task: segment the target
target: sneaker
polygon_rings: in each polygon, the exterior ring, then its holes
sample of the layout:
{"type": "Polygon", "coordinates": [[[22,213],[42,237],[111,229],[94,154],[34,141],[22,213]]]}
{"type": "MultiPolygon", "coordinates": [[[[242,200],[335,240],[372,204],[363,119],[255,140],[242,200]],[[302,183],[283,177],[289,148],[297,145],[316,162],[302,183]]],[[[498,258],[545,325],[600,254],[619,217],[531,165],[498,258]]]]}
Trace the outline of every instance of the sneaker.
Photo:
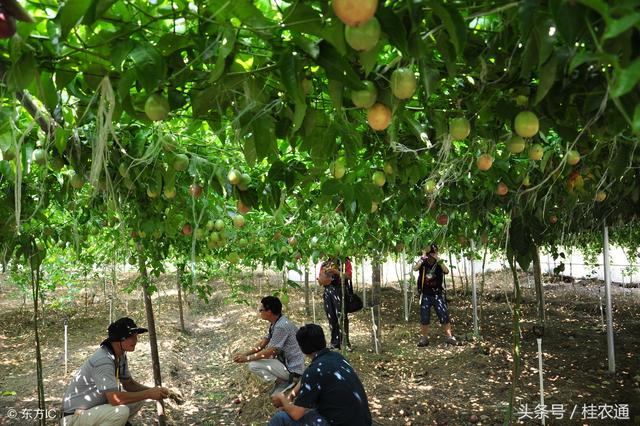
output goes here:
{"type": "Polygon", "coordinates": [[[454,337],[456,336],[446,336],[445,339],[445,343],[448,344],[455,346],[459,346],[462,344],[454,337]]]}
{"type": "Polygon", "coordinates": [[[428,337],[426,336],[421,336],[417,345],[419,347],[425,347],[429,345],[428,337]]]}

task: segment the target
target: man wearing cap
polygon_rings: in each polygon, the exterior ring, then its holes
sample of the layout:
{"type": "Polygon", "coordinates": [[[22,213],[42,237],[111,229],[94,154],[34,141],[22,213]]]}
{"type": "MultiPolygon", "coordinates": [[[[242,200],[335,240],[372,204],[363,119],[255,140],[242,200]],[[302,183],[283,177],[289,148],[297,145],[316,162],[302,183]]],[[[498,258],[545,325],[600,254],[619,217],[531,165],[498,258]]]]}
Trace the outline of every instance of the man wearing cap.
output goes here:
{"type": "Polygon", "coordinates": [[[238,352],[233,355],[233,361],[237,363],[249,363],[249,368],[251,372],[257,375],[265,381],[274,383],[272,394],[284,392],[294,386],[304,370],[304,356],[299,347],[296,338],[297,327],[282,313],[282,302],[275,296],[266,296],[261,300],[260,315],[262,319],[270,323],[268,334],[249,350],[238,352]]]}
{"type": "Polygon", "coordinates": [[[62,424],[68,426],[124,426],[140,409],[145,400],[159,400],[169,397],[170,390],[162,387],[148,387],[135,382],[130,373],[126,353],[135,350],[138,334],[148,332],[145,328],[137,327],[132,319],[124,317],[110,324],[108,328],[108,338],[103,341],[98,349],[89,357],[75,374],[63,397],[63,413],[62,424]]]}
{"type": "Polygon", "coordinates": [[[460,342],[452,335],[451,324],[448,309],[443,292],[444,275],[449,273],[447,266],[439,258],[437,245],[432,243],[428,249],[424,249],[420,260],[414,265],[413,270],[419,272],[417,284],[417,289],[421,299],[420,309],[421,336],[418,343],[418,347],[423,347],[429,344],[428,336],[430,327],[431,307],[435,309],[438,318],[444,329],[446,343],[457,346],[460,342]]]}

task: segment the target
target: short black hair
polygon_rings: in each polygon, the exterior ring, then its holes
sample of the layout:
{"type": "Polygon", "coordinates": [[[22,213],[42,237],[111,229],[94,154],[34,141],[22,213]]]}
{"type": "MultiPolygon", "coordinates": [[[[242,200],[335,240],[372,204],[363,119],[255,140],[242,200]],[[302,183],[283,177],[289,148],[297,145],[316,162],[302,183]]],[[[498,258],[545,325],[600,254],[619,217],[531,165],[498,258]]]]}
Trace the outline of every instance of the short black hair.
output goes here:
{"type": "Polygon", "coordinates": [[[271,311],[274,315],[280,315],[282,312],[282,303],[277,297],[273,296],[267,296],[261,299],[261,303],[263,307],[267,310],[271,311]]]}
{"type": "Polygon", "coordinates": [[[318,324],[306,324],[299,329],[296,334],[296,338],[301,350],[304,354],[308,355],[326,348],[326,341],[323,330],[318,324]]]}

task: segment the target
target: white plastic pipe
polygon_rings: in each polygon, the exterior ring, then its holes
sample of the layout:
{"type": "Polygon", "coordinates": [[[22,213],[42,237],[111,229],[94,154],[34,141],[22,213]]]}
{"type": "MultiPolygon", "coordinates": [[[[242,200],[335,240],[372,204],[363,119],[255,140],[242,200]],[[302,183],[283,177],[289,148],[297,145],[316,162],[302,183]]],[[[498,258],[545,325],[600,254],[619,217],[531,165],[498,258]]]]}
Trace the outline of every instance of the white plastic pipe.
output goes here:
{"type": "Polygon", "coordinates": [[[374,310],[375,308],[372,304],[371,308],[372,326],[372,327],[375,350],[375,352],[378,356],[379,352],[379,349],[377,331],[377,327],[375,321],[375,317],[374,310]]]}
{"type": "Polygon", "coordinates": [[[403,249],[401,256],[401,267],[402,281],[404,297],[404,306],[405,322],[409,322],[409,305],[408,288],[408,284],[406,278],[406,254],[403,249]]]}
{"type": "MultiPolygon", "coordinates": [[[[316,291],[314,286],[314,291],[310,292],[312,293],[312,305],[313,319],[313,323],[317,323],[316,318],[316,312],[315,297],[316,291]]],[[[317,273],[317,268],[315,264],[314,265],[314,279],[317,279],[318,274],[317,273]]]]}
{"type": "MultiPolygon", "coordinates": [[[[540,391],[540,407],[544,407],[544,396],[543,373],[543,369],[542,346],[542,338],[537,338],[538,352],[539,375],[540,391]]],[[[545,417],[543,414],[541,417],[541,424],[545,426],[545,417]]]]}
{"type": "Polygon", "coordinates": [[[68,373],[68,321],[66,317],[64,320],[64,357],[65,375],[69,374],[68,373]]]}
{"type": "MultiPolygon", "coordinates": [[[[477,295],[476,287],[475,270],[475,262],[472,256],[470,259],[471,280],[472,286],[472,294],[473,316],[473,321],[474,335],[479,336],[478,323],[477,295]]],[[[471,252],[473,253],[475,250],[475,245],[473,241],[471,241],[471,252]]]]}
{"type": "Polygon", "coordinates": [[[611,279],[609,267],[610,258],[609,251],[609,239],[608,228],[605,223],[603,226],[603,259],[605,283],[606,312],[607,314],[607,335],[608,357],[608,371],[611,373],[615,373],[615,358],[613,332],[612,310],[611,279]]]}

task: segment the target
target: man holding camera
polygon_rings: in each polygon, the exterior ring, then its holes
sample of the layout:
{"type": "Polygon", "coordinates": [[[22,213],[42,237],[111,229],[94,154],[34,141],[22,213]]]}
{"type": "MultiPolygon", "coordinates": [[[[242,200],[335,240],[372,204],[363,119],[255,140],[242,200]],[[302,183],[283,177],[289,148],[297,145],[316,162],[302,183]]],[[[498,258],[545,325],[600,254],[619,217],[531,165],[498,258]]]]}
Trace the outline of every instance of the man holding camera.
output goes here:
{"type": "Polygon", "coordinates": [[[439,258],[437,245],[432,243],[429,248],[424,250],[420,259],[413,267],[413,271],[419,271],[417,286],[417,290],[420,297],[420,312],[421,336],[417,346],[422,347],[426,346],[430,343],[428,338],[430,326],[431,308],[432,306],[435,310],[441,325],[443,325],[445,334],[445,343],[458,346],[460,342],[452,335],[451,324],[448,309],[443,292],[444,275],[449,273],[447,266],[439,258]]]}

